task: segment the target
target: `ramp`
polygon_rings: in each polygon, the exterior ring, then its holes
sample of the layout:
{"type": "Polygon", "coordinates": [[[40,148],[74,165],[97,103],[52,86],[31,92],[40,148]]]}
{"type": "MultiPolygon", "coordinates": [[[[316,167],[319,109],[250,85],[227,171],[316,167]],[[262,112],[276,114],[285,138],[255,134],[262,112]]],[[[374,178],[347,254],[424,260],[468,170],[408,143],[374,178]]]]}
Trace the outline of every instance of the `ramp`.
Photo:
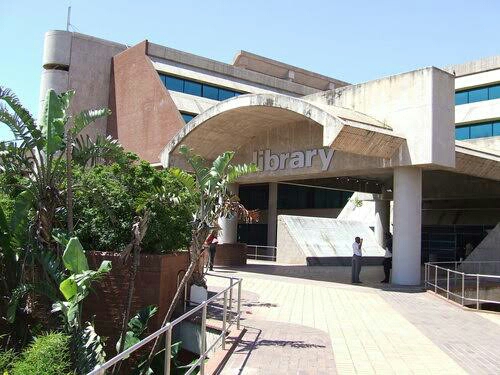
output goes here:
{"type": "Polygon", "coordinates": [[[279,215],[277,229],[277,263],[308,265],[349,265],[352,257],[352,244],[356,236],[363,238],[363,252],[365,264],[380,264],[385,251],[377,242],[372,231],[367,224],[359,221],[285,215],[279,215]]]}
{"type": "Polygon", "coordinates": [[[466,259],[466,261],[500,261],[500,223],[498,223],[479,244],[470,254],[466,259]]]}

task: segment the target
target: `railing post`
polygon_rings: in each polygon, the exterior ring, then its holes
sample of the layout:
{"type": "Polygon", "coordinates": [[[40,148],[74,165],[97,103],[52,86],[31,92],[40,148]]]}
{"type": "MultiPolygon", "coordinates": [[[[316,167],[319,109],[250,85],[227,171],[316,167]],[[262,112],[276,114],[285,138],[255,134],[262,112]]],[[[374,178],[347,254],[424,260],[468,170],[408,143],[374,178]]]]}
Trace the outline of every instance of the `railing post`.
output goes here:
{"type": "Polygon", "coordinates": [[[206,326],[207,308],[208,304],[205,303],[202,312],[201,332],[200,353],[202,359],[200,363],[200,374],[203,375],[205,374],[205,360],[206,352],[205,354],[206,348],[206,326]]]}
{"type": "Polygon", "coordinates": [[[172,326],[170,326],[166,333],[165,355],[164,375],[170,375],[171,369],[171,348],[172,330],[172,326]]]}
{"type": "Polygon", "coordinates": [[[232,311],[232,307],[233,291],[233,278],[230,278],[230,282],[229,297],[229,310],[230,312],[232,311]]]}
{"type": "Polygon", "coordinates": [[[254,259],[257,260],[257,245],[254,246],[255,252],[254,259]]]}
{"type": "Polygon", "coordinates": [[[435,281],[434,285],[435,293],[437,293],[437,267],[438,266],[434,265],[435,269],[435,281]]]}
{"type": "Polygon", "coordinates": [[[226,323],[227,305],[227,291],[225,291],[224,294],[223,314],[223,324],[222,331],[223,329],[222,336],[222,349],[225,350],[226,332],[226,323]]]}
{"type": "Polygon", "coordinates": [[[428,274],[427,276],[428,270],[428,263],[424,263],[424,285],[427,290],[428,284],[428,274]]]}
{"type": "Polygon", "coordinates": [[[465,298],[465,273],[462,273],[462,306],[464,306],[465,298]]]}
{"type": "Polygon", "coordinates": [[[446,292],[447,290],[447,294],[446,296],[448,300],[449,298],[449,285],[450,287],[449,283],[450,279],[449,281],[449,269],[447,269],[447,287],[446,292]]]}
{"type": "Polygon", "coordinates": [[[188,310],[187,309],[187,294],[188,282],[186,282],[184,286],[184,311],[188,310]]]}
{"type": "Polygon", "coordinates": [[[477,274],[476,277],[476,309],[479,310],[479,274],[477,274]]]}
{"type": "Polygon", "coordinates": [[[241,307],[241,297],[242,279],[240,279],[238,285],[238,292],[237,311],[237,330],[240,330],[240,325],[241,307]]]}

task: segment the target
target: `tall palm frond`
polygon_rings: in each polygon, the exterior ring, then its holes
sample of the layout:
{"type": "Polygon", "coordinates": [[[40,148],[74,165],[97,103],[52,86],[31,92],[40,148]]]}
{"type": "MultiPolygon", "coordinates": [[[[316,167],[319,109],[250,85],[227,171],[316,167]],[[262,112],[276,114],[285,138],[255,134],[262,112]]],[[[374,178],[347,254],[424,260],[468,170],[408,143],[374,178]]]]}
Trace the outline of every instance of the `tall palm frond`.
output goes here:
{"type": "Polygon", "coordinates": [[[74,139],[73,147],[72,158],[75,163],[81,166],[93,166],[100,162],[107,162],[117,160],[123,153],[123,149],[119,142],[110,136],[105,137],[100,135],[96,136],[94,140],[87,135],[81,135],[74,139]]]}

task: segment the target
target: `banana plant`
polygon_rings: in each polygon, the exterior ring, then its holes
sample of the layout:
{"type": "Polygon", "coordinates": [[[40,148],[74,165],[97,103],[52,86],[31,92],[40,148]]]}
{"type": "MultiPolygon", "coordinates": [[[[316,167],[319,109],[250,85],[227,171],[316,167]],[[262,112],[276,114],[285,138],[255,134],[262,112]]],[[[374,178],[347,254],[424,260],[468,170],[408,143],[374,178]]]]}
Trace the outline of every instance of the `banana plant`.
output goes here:
{"type": "Polygon", "coordinates": [[[77,238],[73,237],[68,241],[62,258],[64,266],[69,276],[60,283],[59,289],[65,300],[55,302],[52,307],[52,312],[59,312],[62,317],[65,331],[71,335],[73,351],[75,355],[75,362],[78,373],[86,373],[91,371],[105,361],[105,357],[104,348],[100,337],[95,332],[93,325],[89,322],[82,322],[82,310],[83,300],[87,297],[90,292],[92,283],[99,280],[111,270],[111,261],[103,261],[97,270],[90,270],[85,253],[81,244],[77,238]]]}
{"type": "Polygon", "coordinates": [[[55,248],[52,234],[57,210],[64,207],[64,194],[62,190],[64,178],[68,181],[68,224],[71,219],[71,164],[72,154],[76,156],[75,161],[87,165],[89,158],[110,157],[111,151],[119,148],[115,141],[101,136],[93,142],[86,141],[80,133],[90,124],[98,119],[109,115],[110,111],[106,108],[86,110],[72,116],[69,110],[75,91],[68,91],[58,95],[53,89],[47,92],[38,125],[28,110],[24,108],[15,94],[7,88],[0,87],[0,122],[8,126],[16,138],[16,142],[0,142],[0,171],[7,172],[20,176],[26,176],[30,179],[27,188],[33,195],[36,209],[34,233],[40,247],[55,248]],[[64,168],[65,163],[69,168],[64,168]]]}

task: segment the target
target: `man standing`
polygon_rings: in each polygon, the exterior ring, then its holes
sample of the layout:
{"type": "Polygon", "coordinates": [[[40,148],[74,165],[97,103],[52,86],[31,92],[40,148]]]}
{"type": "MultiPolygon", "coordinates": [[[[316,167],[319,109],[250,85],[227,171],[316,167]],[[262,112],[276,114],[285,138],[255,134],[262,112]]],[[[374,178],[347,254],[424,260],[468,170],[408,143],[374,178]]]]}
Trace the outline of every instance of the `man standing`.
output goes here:
{"type": "Polygon", "coordinates": [[[388,283],[390,279],[390,271],[392,267],[392,236],[390,233],[386,233],[386,246],[384,258],[383,262],[384,274],[385,275],[384,280],[381,281],[381,283],[388,283]]]}
{"type": "Polygon", "coordinates": [[[217,235],[217,231],[212,231],[212,232],[208,237],[205,242],[205,244],[209,246],[209,270],[213,270],[214,260],[215,262],[216,247],[218,243],[217,235]]]}
{"type": "Polygon", "coordinates": [[[361,283],[359,277],[361,269],[362,253],[362,245],[363,239],[359,238],[361,237],[356,237],[354,242],[352,246],[353,250],[352,267],[352,283],[361,283]]]}

